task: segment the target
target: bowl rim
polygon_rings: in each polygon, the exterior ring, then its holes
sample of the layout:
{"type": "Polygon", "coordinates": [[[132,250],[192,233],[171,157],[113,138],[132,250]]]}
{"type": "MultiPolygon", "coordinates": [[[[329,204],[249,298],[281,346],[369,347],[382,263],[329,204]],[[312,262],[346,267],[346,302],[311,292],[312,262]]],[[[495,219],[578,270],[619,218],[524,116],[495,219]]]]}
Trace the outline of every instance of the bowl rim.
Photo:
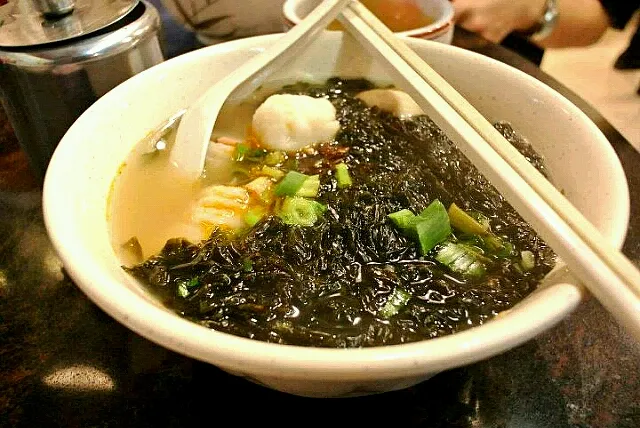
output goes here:
{"type": "MultiPolygon", "coordinates": [[[[269,46],[280,34],[246,38],[204,48],[169,60],[132,77],[99,99],[75,122],[61,141],[52,158],[43,186],[43,210],[46,227],[54,247],[72,279],[90,299],[111,316],[138,334],[171,350],[225,368],[248,373],[271,373],[278,378],[301,379],[321,378],[336,381],[397,378],[444,370],[478,361],[498,354],[525,342],[559,322],[581,302],[585,292],[581,286],[563,282],[535,290],[539,297],[532,302],[537,312],[535,319],[515,312],[462,332],[412,343],[368,348],[330,349],[268,343],[212,330],[182,318],[178,315],[158,307],[126,287],[95,260],[69,232],[74,225],[64,208],[56,204],[58,185],[68,173],[64,162],[73,157],[75,141],[72,137],[77,130],[112,99],[124,94],[142,79],[149,79],[178,64],[196,64],[200,58],[236,50],[250,50],[269,46]],[[544,301],[547,296],[553,296],[552,301],[544,301]]],[[[594,123],[583,112],[561,95],[535,78],[496,60],[456,47],[413,38],[405,41],[411,46],[428,45],[431,50],[452,51],[473,61],[492,62],[495,66],[509,68],[539,90],[554,92],[563,106],[590,123],[598,138],[608,141],[594,123]]],[[[629,211],[629,193],[625,175],[612,147],[608,144],[604,148],[615,158],[624,182],[626,207],[618,207],[617,228],[609,239],[620,248],[626,234],[629,211]]],[[[325,32],[323,37],[342,37],[338,32],[325,32]]]]}
{"type": "MultiPolygon", "coordinates": [[[[407,36],[421,38],[433,38],[453,28],[454,8],[450,1],[446,0],[444,1],[438,1],[444,10],[443,16],[429,25],[395,33],[402,36],[407,36]]],[[[285,0],[282,7],[282,16],[289,26],[293,26],[300,22],[300,17],[295,13],[295,8],[299,2],[296,0],[285,0]]]]}

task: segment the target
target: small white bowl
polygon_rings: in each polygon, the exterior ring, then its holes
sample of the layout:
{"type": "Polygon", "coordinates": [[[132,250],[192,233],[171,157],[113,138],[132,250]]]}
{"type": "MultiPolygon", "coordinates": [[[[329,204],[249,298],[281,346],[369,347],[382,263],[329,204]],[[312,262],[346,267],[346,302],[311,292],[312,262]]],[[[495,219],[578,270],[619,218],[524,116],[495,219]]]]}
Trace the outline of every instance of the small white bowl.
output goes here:
{"type": "MultiPolygon", "coordinates": [[[[397,34],[402,36],[406,36],[436,41],[443,43],[450,44],[453,38],[454,25],[453,21],[454,13],[454,8],[449,0],[416,0],[419,5],[426,15],[433,18],[433,23],[427,26],[421,27],[407,31],[399,32],[397,34]]],[[[318,0],[286,0],[282,8],[283,22],[286,31],[301,21],[317,4],[318,0]]]]}
{"type": "MultiPolygon", "coordinates": [[[[360,349],[325,349],[270,344],[211,330],[175,315],[122,270],[111,245],[107,212],[112,182],[129,151],[157,126],[179,110],[190,106],[209,85],[235,70],[249,58],[270,46],[279,35],[244,39],[201,49],[168,61],[131,78],[98,100],[73,124],[54,153],[44,182],[43,199],[45,222],[53,244],[74,282],[102,309],[135,332],[174,351],[214,364],[225,370],[282,391],[307,396],[326,397],[382,392],[408,387],[446,369],[468,364],[499,354],[526,341],[560,321],[579,304],[585,291],[575,284],[560,264],[536,291],[513,308],[481,326],[448,336],[408,344],[360,349]]],[[[623,170],[610,144],[596,126],[573,104],[534,78],[490,58],[444,44],[406,38],[408,45],[424,58],[491,121],[508,120],[544,155],[555,183],[613,244],[620,246],[625,235],[629,213],[629,193],[623,170]]],[[[273,81],[318,80],[333,76],[368,78],[382,84],[390,82],[382,65],[364,56],[364,50],[349,36],[340,32],[325,32],[284,70],[273,76],[273,81]]]]}

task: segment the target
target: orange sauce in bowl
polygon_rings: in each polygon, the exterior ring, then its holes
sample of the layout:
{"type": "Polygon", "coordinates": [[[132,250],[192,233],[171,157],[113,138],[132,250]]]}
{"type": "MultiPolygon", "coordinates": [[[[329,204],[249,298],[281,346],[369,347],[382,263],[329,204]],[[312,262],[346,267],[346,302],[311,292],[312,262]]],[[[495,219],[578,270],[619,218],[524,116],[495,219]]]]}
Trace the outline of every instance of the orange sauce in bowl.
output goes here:
{"type": "MultiPolygon", "coordinates": [[[[390,29],[395,32],[400,32],[407,31],[423,27],[431,24],[435,21],[433,18],[425,14],[418,4],[418,0],[359,0],[374,14],[390,29]]],[[[334,21],[326,28],[329,30],[343,30],[342,26],[338,21],[334,21]]]]}

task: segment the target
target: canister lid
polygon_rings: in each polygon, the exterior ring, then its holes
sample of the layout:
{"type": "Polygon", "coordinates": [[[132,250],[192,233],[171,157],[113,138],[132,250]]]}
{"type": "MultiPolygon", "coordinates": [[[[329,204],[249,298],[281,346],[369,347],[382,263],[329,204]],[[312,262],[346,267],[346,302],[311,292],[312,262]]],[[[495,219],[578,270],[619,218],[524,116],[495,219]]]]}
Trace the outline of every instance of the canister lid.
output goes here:
{"type": "Polygon", "coordinates": [[[7,4],[0,6],[0,47],[14,48],[40,45],[68,40],[87,35],[115,23],[127,14],[138,4],[139,0],[9,0],[7,4]]]}

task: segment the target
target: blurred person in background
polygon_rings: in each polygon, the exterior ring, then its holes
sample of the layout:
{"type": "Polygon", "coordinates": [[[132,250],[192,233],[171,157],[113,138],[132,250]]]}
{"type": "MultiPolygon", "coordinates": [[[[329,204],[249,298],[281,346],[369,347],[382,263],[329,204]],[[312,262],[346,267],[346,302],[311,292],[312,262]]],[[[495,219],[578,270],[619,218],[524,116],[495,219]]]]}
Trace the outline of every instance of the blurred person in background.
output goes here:
{"type": "MultiPolygon", "coordinates": [[[[540,65],[544,48],[585,46],[595,43],[609,27],[620,29],[624,28],[640,5],[640,0],[451,0],[454,6],[456,23],[463,28],[481,35],[488,40],[499,43],[516,50],[540,65]]],[[[637,63],[640,55],[637,32],[625,53],[628,63],[633,57],[637,63]]]]}
{"type": "Polygon", "coordinates": [[[284,0],[149,0],[159,10],[162,20],[166,54],[168,58],[208,45],[251,36],[279,32],[283,31],[282,15],[281,11],[284,0]]]}
{"type": "MultiPolygon", "coordinates": [[[[596,42],[609,27],[624,28],[640,5],[640,0],[451,0],[454,5],[456,24],[493,42],[500,43],[518,52],[537,64],[541,63],[544,48],[553,47],[585,46],[596,42]]],[[[168,48],[167,56],[171,57],[195,48],[223,41],[255,35],[282,31],[281,10],[284,0],[150,0],[161,11],[168,48]]],[[[628,48],[616,64],[616,68],[629,68],[639,61],[640,36],[636,35],[628,48]]]]}

